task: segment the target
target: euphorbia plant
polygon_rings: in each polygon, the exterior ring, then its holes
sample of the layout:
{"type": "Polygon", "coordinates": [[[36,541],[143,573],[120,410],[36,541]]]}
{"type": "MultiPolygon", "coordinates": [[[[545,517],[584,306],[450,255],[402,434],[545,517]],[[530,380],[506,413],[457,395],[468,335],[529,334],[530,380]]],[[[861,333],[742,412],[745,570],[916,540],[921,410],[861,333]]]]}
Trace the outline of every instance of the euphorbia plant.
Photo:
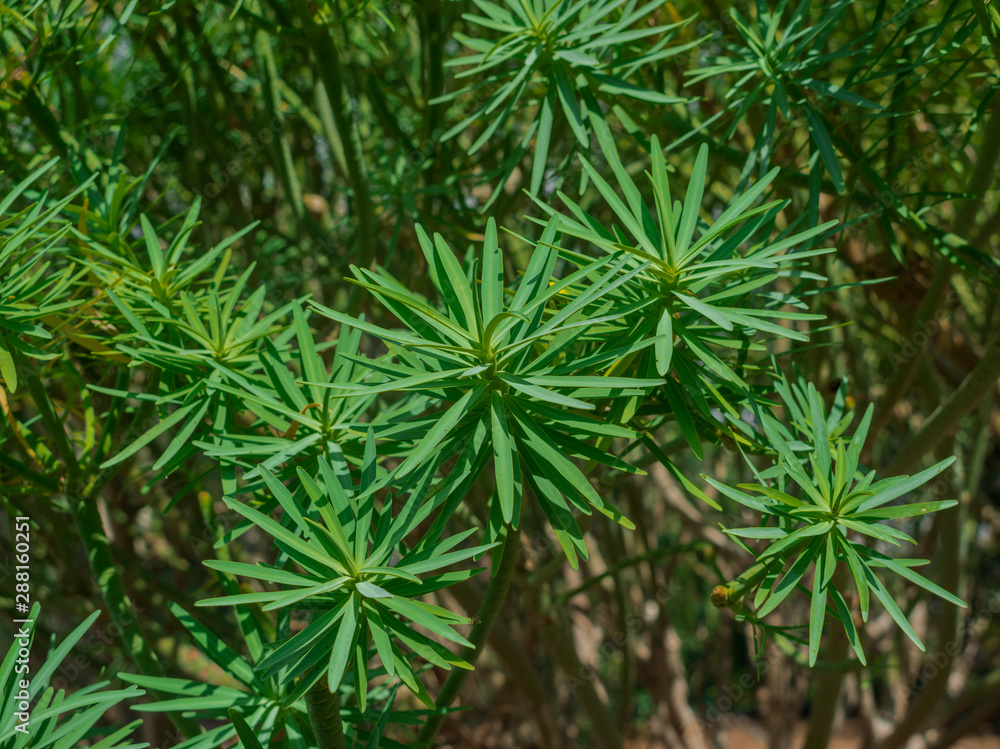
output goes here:
{"type": "Polygon", "coordinates": [[[349,493],[328,463],[320,460],[320,475],[314,478],[300,470],[297,497],[264,468],[263,480],[294,527],[290,528],[250,507],[230,499],[226,504],[272,536],[281,554],[277,565],[208,561],[206,565],[219,571],[281,585],[282,591],[240,594],[201,601],[199,606],[264,603],[264,612],[284,608],[313,610],[309,625],[271,650],[257,667],[263,678],[278,677],[279,685],[298,680],[282,704],[290,705],[323,679],[335,695],[345,674],[350,669],[360,711],[366,711],[369,651],[373,645],[385,674],[398,677],[427,704],[434,705],[401,647],[442,668],[471,666],[411,626],[416,623],[445,639],[466,646],[470,643],[452,628],[471,620],[414,598],[446,587],[480,570],[446,573],[441,570],[489,550],[489,545],[452,550],[477,529],[441,540],[425,534],[399,557],[406,540],[433,508],[420,491],[413,492],[394,518],[392,495],[383,496],[378,510],[376,492],[379,487],[374,439],[369,431],[360,487],[349,493]],[[297,572],[285,569],[292,562],[297,572]]]}
{"type": "Polygon", "coordinates": [[[867,663],[846,591],[834,578],[839,565],[849,571],[862,621],[868,621],[871,596],[880,601],[894,621],[922,651],[924,646],[874,569],[885,569],[962,608],[965,602],[912,569],[928,560],[893,558],[869,545],[872,539],[899,547],[901,540],[917,544],[906,532],[883,521],[913,518],[958,505],[952,500],[889,505],[894,500],[908,494],[948,468],[955,460],[950,457],[913,476],[890,477],[875,481],[875,470],[864,471],[858,463],[874,410],[869,406],[849,441],[845,431],[856,416],[839,402],[829,413],[814,386],[800,379],[793,384],[780,377],[777,390],[791,417],[791,430],[768,413],[760,414],[765,438],[774,451],[773,465],[761,471],[748,462],[757,482],[732,488],[708,476],[702,477],[722,494],[764,516],[765,526],[726,530],[732,537],[754,541],[771,541],[756,554],[757,562],[736,580],[712,591],[716,605],[743,609],[741,601],[753,592],[753,610],[743,615],[768,630],[761,620],[801,584],[811,566],[816,569],[810,599],[808,657],[810,666],[816,664],[828,605],[832,601],[832,614],[839,620],[860,663],[867,663]]]}
{"type": "Polygon", "coordinates": [[[411,393],[448,406],[402,426],[380,430],[380,436],[413,441],[413,448],[394,473],[400,478],[431,470],[460,449],[468,472],[462,480],[473,481],[492,456],[496,491],[490,504],[487,539],[497,538],[504,526],[519,527],[524,481],[532,490],[572,565],[588,552],[570,506],[587,515],[593,508],[631,528],[629,521],[604,501],[571,459],[575,456],[635,472],[628,464],[589,445],[587,436],[634,437],[635,432],[608,419],[590,416],[597,402],[639,396],[662,380],[606,376],[605,366],[653,343],[645,340],[626,346],[602,346],[586,357],[573,356],[579,341],[593,334],[593,327],[617,317],[603,297],[629,281],[642,267],[620,275],[624,263],[598,259],[557,282],[551,279],[559,252],[549,244],[555,239],[558,222],[551,222],[541,236],[522,279],[509,295],[504,284],[502,255],[494,221],[487,222],[480,283],[472,284],[441,235],[432,240],[418,227],[418,236],[442,310],[413,294],[395,280],[373,272],[355,269],[358,282],[408,325],[410,332],[385,330],[321,306],[318,311],[345,325],[362,329],[386,343],[398,362],[371,362],[368,367],[387,376],[385,383],[329,383],[341,396],[393,391],[411,393]],[[569,297],[567,304],[555,305],[561,294],[569,297]]]}
{"type": "MultiPolygon", "coordinates": [[[[28,3],[0,3],[0,153],[11,188],[0,197],[0,505],[39,528],[48,590],[72,589],[44,624],[69,636],[50,663],[83,640],[65,619],[87,621],[99,593],[139,689],[104,690],[106,660],[90,652],[89,683],[71,694],[42,689],[53,668],[47,660],[30,685],[40,732],[27,743],[10,732],[10,656],[3,661],[2,745],[62,748],[122,746],[135,726],[102,725],[104,709],[142,694],[141,711],[169,713],[183,749],[245,748],[431,745],[489,645],[530,709],[542,745],[558,745],[561,715],[573,715],[574,743],[616,749],[643,701],[664,695],[675,731],[721,689],[713,662],[687,704],[676,687],[691,659],[714,660],[700,633],[732,626],[711,608],[660,600],[661,582],[686,582],[751,626],[803,668],[824,667],[812,696],[809,749],[826,745],[844,670],[867,668],[865,684],[908,678],[880,666],[908,640],[861,628],[879,607],[921,649],[915,594],[933,592],[945,642],[958,641],[963,536],[989,442],[990,402],[1000,370],[994,303],[974,282],[995,283],[988,248],[1000,225],[991,188],[1000,139],[994,96],[999,27],[987,3],[906,5],[758,1],[740,9],[622,0],[482,0],[393,4],[259,0],[229,4],[172,3],[144,14],[136,3],[28,3]],[[891,472],[893,407],[913,382],[911,412],[930,411],[891,472]],[[887,340],[913,347],[922,335],[939,343],[934,362],[915,354],[879,370],[887,340]],[[621,647],[611,658],[576,647],[571,615],[621,647]],[[924,576],[896,549],[913,540],[943,561],[924,576]],[[863,288],[886,275],[902,275],[898,305],[863,288]],[[936,319],[955,273],[955,322],[936,319]],[[581,709],[564,704],[559,672],[570,675],[581,709]],[[933,274],[905,267],[917,254],[935,262],[933,274]],[[133,69],[161,83],[136,94],[133,69]],[[984,400],[970,439],[959,425],[984,400]],[[674,663],[662,644],[687,632],[674,663]],[[934,502],[918,496],[936,476],[934,502]],[[970,467],[951,473],[955,453],[970,467]]],[[[899,747],[952,688],[945,667],[888,744],[899,747]]],[[[736,646],[732,669],[751,660],[736,646]]]]}

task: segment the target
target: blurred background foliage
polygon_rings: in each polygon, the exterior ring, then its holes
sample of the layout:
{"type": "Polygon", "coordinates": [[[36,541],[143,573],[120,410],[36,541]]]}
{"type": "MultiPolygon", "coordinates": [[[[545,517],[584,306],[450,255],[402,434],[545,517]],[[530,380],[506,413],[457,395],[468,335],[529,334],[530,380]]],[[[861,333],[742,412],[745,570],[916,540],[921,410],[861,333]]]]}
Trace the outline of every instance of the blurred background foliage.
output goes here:
{"type": "MultiPolygon", "coordinates": [[[[53,681],[71,690],[129,670],[213,682],[227,677],[190,638],[196,625],[161,613],[219,593],[221,584],[200,561],[229,558],[224,542],[247,529],[220,497],[262,488],[252,469],[313,429],[325,439],[346,423],[390,424],[422,413],[411,399],[340,400],[320,418],[314,391],[291,397],[302,423],[266,403],[248,416],[240,395],[220,385],[296,356],[293,370],[328,381],[350,381],[359,355],[376,358],[387,350],[377,339],[345,336],[333,318],[303,313],[302,297],[385,327],[399,326],[393,313],[351,282],[349,265],[382,269],[417,294],[436,294],[415,223],[445,236],[459,258],[473,258],[486,238],[488,216],[502,228],[506,279],[517,280],[551,211],[568,215],[576,204],[607,228],[620,219],[583,163],[610,180],[622,170],[644,186],[651,153],[665,152],[675,197],[703,178],[702,219],[714,219],[776,165],[765,200],[784,201],[766,230],[782,238],[836,221],[813,245],[836,248],[786,275],[776,293],[795,295],[799,311],[825,315],[805,343],[779,337],[767,347],[791,378],[792,363],[828,402],[874,413],[860,459],[888,477],[957,455],[956,465],[925,488],[926,500],[957,499],[958,507],[905,524],[932,579],[967,602],[967,610],[900,583],[892,591],[928,651],[921,654],[880,608],[865,628],[866,667],[833,644],[814,670],[788,633],[809,620],[808,597],[789,598],[761,630],[747,610],[713,607],[712,588],[737,579],[752,558],[719,529],[758,525],[759,520],[697,477],[702,473],[730,486],[754,480],[731,429],[667,419],[629,457],[647,476],[600,468],[591,475],[604,498],[633,518],[636,532],[583,518],[591,558],[571,569],[543,523],[524,528],[522,556],[505,609],[461,701],[473,711],[446,719],[439,738],[453,746],[824,746],[831,732],[856,746],[942,748],[996,733],[1000,602],[997,413],[1000,201],[994,188],[1000,147],[1000,31],[994,7],[978,0],[886,2],[551,2],[499,5],[462,0],[166,2],[0,2],[0,500],[8,514],[29,514],[35,530],[32,585],[44,611],[36,632],[65,634],[100,607],[97,633],[80,637],[53,681]],[[266,411],[268,440],[226,440],[266,411]],[[698,169],[701,145],[708,144],[707,173],[698,169]],[[829,281],[803,292],[798,279],[829,281]],[[115,569],[97,581],[90,569],[115,569]]],[[[410,694],[384,690],[368,699],[396,699],[402,719],[385,734],[405,743],[424,714],[410,694]]],[[[153,713],[137,734],[157,747],[177,746],[184,729],[153,713]]],[[[442,595],[454,610],[476,612],[486,581],[473,577],[442,595]]],[[[238,631],[230,610],[206,608],[196,614],[217,635],[238,631]]],[[[251,532],[242,537],[248,560],[267,559],[268,540],[251,532]]],[[[344,441],[345,465],[361,465],[364,441],[344,441]]],[[[489,472],[469,491],[487,504],[494,488],[489,472]]],[[[107,725],[130,722],[126,705],[107,712],[107,725]]],[[[14,551],[5,544],[1,575],[11,577],[14,551]]]]}

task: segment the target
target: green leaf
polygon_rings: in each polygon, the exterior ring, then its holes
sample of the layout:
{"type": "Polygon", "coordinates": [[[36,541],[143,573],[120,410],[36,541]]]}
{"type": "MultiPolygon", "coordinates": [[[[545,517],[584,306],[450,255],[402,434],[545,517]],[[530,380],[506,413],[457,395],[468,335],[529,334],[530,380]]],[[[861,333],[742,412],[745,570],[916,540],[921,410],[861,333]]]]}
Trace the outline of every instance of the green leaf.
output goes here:
{"type": "Polygon", "coordinates": [[[145,446],[186,418],[193,411],[201,405],[198,401],[177,409],[166,418],[147,430],[113,457],[101,464],[101,469],[106,469],[118,464],[129,458],[145,446]]]}
{"type": "Polygon", "coordinates": [[[468,391],[464,396],[441,415],[437,422],[414,449],[397,470],[397,477],[403,478],[421,465],[424,460],[433,453],[438,446],[458,424],[465,417],[478,405],[479,401],[487,391],[487,385],[483,383],[468,391]]]}
{"type": "Polygon", "coordinates": [[[155,230],[145,214],[140,215],[140,222],[147,250],[151,263],[154,277],[159,278],[163,276],[164,272],[164,259],[155,230]]]}
{"type": "Polygon", "coordinates": [[[269,534],[278,542],[286,547],[299,553],[333,573],[344,572],[335,561],[297,536],[269,517],[229,497],[224,497],[223,501],[231,509],[242,515],[269,534]]]}
{"type": "Polygon", "coordinates": [[[441,618],[442,614],[447,615],[452,622],[459,623],[468,623],[468,618],[453,615],[443,609],[424,603],[396,597],[382,600],[382,604],[442,637],[458,644],[468,647],[474,647],[467,639],[456,632],[441,618]]]}
{"type": "Polygon", "coordinates": [[[817,479],[822,479],[821,487],[826,489],[824,495],[829,497],[830,489],[827,478],[831,470],[831,457],[829,439],[824,404],[814,386],[810,382],[808,390],[813,436],[814,453],[817,465],[817,479]]]}
{"type": "Polygon", "coordinates": [[[809,649],[809,665],[813,666],[817,660],[823,627],[826,616],[826,601],[836,563],[831,537],[827,536],[823,547],[819,552],[816,563],[816,570],[810,606],[809,649]]]}
{"type": "Polygon", "coordinates": [[[351,595],[344,612],[333,647],[330,653],[327,676],[329,688],[333,693],[340,688],[344,672],[353,654],[354,644],[359,633],[358,618],[360,611],[360,597],[351,595]]]}
{"type": "Polygon", "coordinates": [[[852,614],[840,591],[835,587],[831,585],[830,589],[836,610],[843,626],[849,642],[862,665],[866,665],[866,660],[852,614]]]}
{"type": "Polygon", "coordinates": [[[490,324],[503,313],[504,287],[504,279],[503,256],[499,246],[495,220],[491,217],[487,222],[483,252],[482,291],[482,304],[484,321],[490,324]]]}
{"type": "Polygon", "coordinates": [[[724,529],[724,533],[741,538],[760,539],[774,539],[786,537],[787,532],[779,528],[773,527],[756,527],[754,528],[732,529],[724,529]]]}
{"type": "Polygon", "coordinates": [[[11,393],[16,392],[18,383],[17,374],[17,369],[10,349],[4,336],[2,329],[0,329],[0,375],[11,393]]]}
{"type": "Polygon", "coordinates": [[[798,499],[778,490],[765,485],[755,484],[741,484],[737,487],[743,489],[748,489],[759,492],[770,498],[794,508],[809,507],[803,501],[798,499]]]}
{"type": "Polygon", "coordinates": [[[964,609],[968,605],[958,597],[898,561],[872,550],[867,550],[868,562],[871,567],[883,567],[891,570],[902,577],[914,583],[954,605],[964,609]]]}
{"type": "MultiPolygon", "coordinates": [[[[922,485],[932,478],[936,476],[952,465],[957,458],[952,456],[917,474],[894,483],[881,491],[876,491],[874,496],[863,500],[857,508],[859,512],[865,512],[885,504],[894,499],[905,494],[922,485]]],[[[878,483],[872,489],[877,490],[878,483]]]]}
{"type": "Polygon", "coordinates": [[[395,660],[393,656],[390,639],[376,606],[365,602],[364,609],[367,623],[379,657],[389,677],[395,675],[395,660]]]}
{"type": "Polygon", "coordinates": [[[168,446],[153,465],[153,470],[157,471],[168,465],[173,458],[183,449],[187,447],[195,431],[199,427],[212,401],[206,398],[202,401],[200,405],[173,438],[168,446]]]}
{"type": "Polygon", "coordinates": [[[561,394],[535,384],[518,376],[506,373],[500,373],[499,378],[516,390],[520,392],[538,399],[544,402],[569,408],[592,410],[596,407],[592,404],[561,394]]]}
{"type": "Polygon", "coordinates": [[[825,167],[831,178],[838,193],[843,193],[846,189],[839,163],[839,159],[827,131],[819,114],[810,107],[805,107],[804,112],[812,139],[818,149],[825,167]]]}
{"type": "Polygon", "coordinates": [[[666,383],[663,390],[675,418],[687,443],[698,460],[704,460],[704,452],[697,429],[690,411],[679,388],[674,380],[670,379],[666,383]]]}
{"type": "Polygon", "coordinates": [[[757,616],[762,618],[775,609],[799,583],[819,553],[824,543],[823,539],[814,539],[798,557],[791,567],[772,588],[768,600],[757,610],[757,616]]]}
{"type": "Polygon", "coordinates": [[[235,708],[229,708],[228,714],[240,740],[240,744],[243,749],[264,749],[250,727],[246,722],[242,714],[235,708]]]}
{"type": "Polygon", "coordinates": [[[806,78],[799,80],[800,85],[807,86],[824,94],[853,105],[875,110],[881,110],[881,106],[862,96],[834,84],[811,78],[806,78]]]}
{"type": "Polygon", "coordinates": [[[883,605],[896,623],[920,650],[924,651],[925,647],[890,594],[870,569],[866,567],[865,572],[866,579],[871,590],[883,605]]]}
{"type": "Polygon", "coordinates": [[[796,545],[804,539],[827,534],[834,526],[834,521],[830,520],[826,520],[818,523],[807,525],[796,530],[769,546],[759,557],[761,559],[775,555],[783,551],[796,545]]]}
{"type": "Polygon", "coordinates": [[[839,546],[843,551],[856,587],[858,591],[860,608],[863,622],[867,622],[870,602],[870,593],[867,580],[866,566],[854,548],[853,544],[841,535],[837,539],[839,546]]]}
{"type": "Polygon", "coordinates": [[[581,114],[578,100],[564,66],[556,62],[552,67],[558,95],[568,123],[579,144],[585,148],[589,146],[589,141],[581,114]]]}
{"type": "Polygon", "coordinates": [[[888,519],[898,519],[919,516],[957,506],[958,502],[954,500],[946,500],[886,507],[876,510],[855,513],[850,517],[856,521],[876,521],[888,519]]]}
{"type": "Polygon", "coordinates": [[[701,478],[707,482],[721,493],[741,504],[752,509],[765,514],[771,514],[767,504],[761,500],[724,484],[701,473],[701,478]]]}
{"type": "Polygon", "coordinates": [[[543,99],[538,119],[538,131],[536,137],[534,160],[532,166],[529,191],[533,196],[539,193],[545,173],[553,128],[554,104],[554,91],[550,88],[543,99]]]}
{"type": "Polygon", "coordinates": [[[662,376],[666,376],[670,369],[671,360],[673,353],[673,329],[672,325],[673,319],[670,309],[668,308],[662,311],[656,330],[657,339],[654,345],[657,373],[662,376]]]}
{"type": "Polygon", "coordinates": [[[365,597],[375,599],[392,597],[393,594],[374,584],[366,581],[363,581],[356,583],[356,590],[365,597]]]}
{"type": "Polygon", "coordinates": [[[703,302],[696,297],[689,294],[684,294],[674,291],[673,295],[685,305],[707,318],[727,331],[733,331],[733,324],[724,309],[707,304],[703,302]]]}
{"type": "Polygon", "coordinates": [[[494,390],[491,396],[491,407],[492,441],[498,497],[504,522],[509,525],[513,521],[515,492],[514,481],[514,450],[508,425],[501,392],[494,390]]]}
{"type": "Polygon", "coordinates": [[[683,257],[691,243],[697,224],[697,220],[703,198],[707,168],[708,145],[703,143],[699,150],[694,164],[692,168],[692,173],[685,198],[679,226],[677,231],[676,254],[683,257]]]}

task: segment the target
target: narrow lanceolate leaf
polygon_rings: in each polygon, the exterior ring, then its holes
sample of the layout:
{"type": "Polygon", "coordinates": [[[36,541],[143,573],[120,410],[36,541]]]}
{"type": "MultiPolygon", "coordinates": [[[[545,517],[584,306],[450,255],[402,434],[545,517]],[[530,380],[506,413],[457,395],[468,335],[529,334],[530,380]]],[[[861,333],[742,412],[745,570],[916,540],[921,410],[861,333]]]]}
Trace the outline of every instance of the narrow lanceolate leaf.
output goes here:
{"type": "Polygon", "coordinates": [[[346,608],[329,658],[327,678],[330,690],[334,692],[339,689],[344,673],[353,654],[354,645],[358,634],[358,616],[360,612],[360,596],[352,596],[346,608]]]}
{"type": "Polygon", "coordinates": [[[334,560],[300,538],[269,517],[250,507],[228,497],[224,497],[224,501],[227,506],[242,515],[275,538],[275,540],[284,544],[333,572],[337,572],[334,560]]]}
{"type": "Polygon", "coordinates": [[[703,474],[701,477],[722,494],[749,508],[765,514],[770,514],[768,507],[768,503],[731,487],[703,474]]]}
{"type": "Polygon", "coordinates": [[[508,424],[502,394],[498,391],[493,391],[491,398],[491,417],[496,481],[498,495],[504,523],[509,525],[512,521],[514,506],[514,466],[513,443],[508,424]]]}
{"type": "Polygon", "coordinates": [[[468,647],[473,647],[471,643],[464,637],[453,630],[449,624],[441,617],[446,614],[452,623],[468,623],[468,618],[453,615],[443,609],[432,605],[397,597],[381,600],[388,607],[444,638],[461,645],[468,647]]]}
{"type": "Polygon", "coordinates": [[[758,610],[757,615],[761,617],[765,616],[777,607],[799,583],[817,556],[823,545],[823,539],[815,539],[799,556],[791,567],[773,587],[767,600],[758,610]]]}
{"type": "Polygon", "coordinates": [[[489,324],[503,313],[504,281],[503,257],[499,245],[496,224],[492,216],[487,222],[483,252],[482,286],[481,291],[483,315],[484,322],[489,324]]]}
{"type": "Polygon", "coordinates": [[[683,257],[692,242],[703,197],[707,168],[708,145],[704,143],[700,148],[695,162],[685,198],[677,236],[676,251],[677,255],[683,257]]]}
{"type": "Polygon", "coordinates": [[[221,560],[206,560],[202,563],[209,568],[235,575],[277,583],[298,586],[310,586],[315,584],[315,579],[290,571],[269,566],[262,563],[251,564],[221,560]]]}
{"type": "Polygon", "coordinates": [[[105,469],[113,466],[127,459],[144,447],[182,421],[193,411],[202,404],[196,402],[179,408],[167,417],[142,434],[113,457],[102,464],[100,468],[105,469]]]}
{"type": "Polygon", "coordinates": [[[154,276],[159,277],[163,275],[164,269],[164,259],[155,230],[145,214],[140,216],[141,227],[154,276]]]}
{"type": "Polygon", "coordinates": [[[366,581],[356,582],[356,590],[366,598],[372,599],[389,598],[394,595],[377,585],[366,581]]]}
{"type": "Polygon", "coordinates": [[[731,529],[723,530],[726,534],[740,538],[759,539],[776,539],[785,537],[788,533],[780,528],[772,527],[757,527],[755,528],[731,529]]]}
{"type": "Polygon", "coordinates": [[[835,608],[843,626],[849,642],[862,665],[866,665],[866,659],[860,643],[859,635],[851,612],[840,591],[831,585],[830,592],[832,600],[833,599],[835,608]]]}
{"type": "Polygon", "coordinates": [[[546,169],[549,149],[553,127],[554,107],[553,103],[555,98],[554,92],[551,88],[543,99],[539,117],[535,151],[531,174],[530,193],[535,196],[541,188],[546,169]]]}
{"type": "Polygon", "coordinates": [[[896,623],[920,650],[924,651],[925,647],[905,616],[888,591],[870,569],[864,568],[869,587],[896,623]]]}
{"type": "Polygon", "coordinates": [[[844,552],[850,571],[859,595],[859,603],[863,622],[867,623],[870,603],[870,593],[867,581],[866,568],[864,563],[853,547],[852,543],[842,536],[838,536],[838,544],[844,552]]]}
{"type": "Polygon", "coordinates": [[[673,351],[673,329],[672,325],[673,319],[670,309],[668,308],[662,311],[656,330],[657,339],[654,345],[657,373],[662,376],[666,376],[669,372],[673,351]]]}
{"type": "Polygon", "coordinates": [[[153,470],[159,470],[170,463],[172,458],[180,452],[188,443],[195,431],[200,425],[211,404],[210,399],[204,399],[197,409],[176,434],[168,446],[153,465],[153,470]]]}
{"type": "Polygon", "coordinates": [[[262,745],[240,712],[235,708],[229,708],[228,714],[239,737],[241,745],[244,749],[263,749],[262,745]]]}
{"type": "Polygon", "coordinates": [[[856,473],[861,452],[867,436],[874,411],[874,402],[867,407],[861,422],[858,427],[848,446],[847,453],[845,470],[848,482],[849,484],[856,473]]]}
{"type": "Polygon", "coordinates": [[[688,307],[704,316],[727,331],[733,330],[733,324],[727,316],[723,308],[712,306],[701,301],[696,297],[691,295],[674,292],[675,297],[688,307]]]}
{"type": "Polygon", "coordinates": [[[480,384],[468,392],[447,410],[401,465],[398,470],[397,475],[401,478],[409,474],[431,455],[448,434],[458,425],[460,421],[470,413],[485,393],[487,388],[486,384],[480,384]]]}
{"type": "Polygon", "coordinates": [[[828,536],[817,558],[815,576],[810,607],[809,646],[809,661],[811,667],[817,660],[823,627],[826,616],[826,602],[836,563],[832,542],[828,536]]]}
{"type": "Polygon", "coordinates": [[[806,108],[804,112],[812,139],[818,150],[824,165],[831,178],[838,193],[843,193],[846,188],[840,167],[838,155],[819,114],[810,108],[806,108]]]}
{"type": "Polygon", "coordinates": [[[864,512],[880,506],[922,485],[945,470],[957,459],[952,456],[919,473],[895,484],[883,491],[879,491],[873,496],[862,502],[858,508],[858,512],[864,512]]]}
{"type": "Polygon", "coordinates": [[[12,392],[16,392],[18,383],[17,376],[17,369],[11,351],[5,338],[2,330],[0,330],[0,375],[7,387],[12,392]]]}
{"type": "Polygon", "coordinates": [[[866,553],[869,566],[886,568],[955,605],[962,608],[967,608],[966,603],[955,595],[916,572],[909,567],[896,560],[868,549],[866,553]]]}
{"type": "Polygon", "coordinates": [[[558,393],[512,374],[502,373],[499,377],[514,389],[524,394],[550,404],[571,408],[590,410],[595,409],[594,405],[578,399],[558,393]]]}
{"type": "Polygon", "coordinates": [[[924,515],[957,506],[958,502],[954,500],[938,501],[886,507],[853,514],[852,519],[859,521],[875,521],[889,519],[900,519],[924,515]]]}
{"type": "Polygon", "coordinates": [[[807,525],[796,530],[768,547],[760,556],[760,558],[770,557],[793,547],[805,539],[826,534],[834,527],[834,521],[827,520],[813,525],[807,525]]]}

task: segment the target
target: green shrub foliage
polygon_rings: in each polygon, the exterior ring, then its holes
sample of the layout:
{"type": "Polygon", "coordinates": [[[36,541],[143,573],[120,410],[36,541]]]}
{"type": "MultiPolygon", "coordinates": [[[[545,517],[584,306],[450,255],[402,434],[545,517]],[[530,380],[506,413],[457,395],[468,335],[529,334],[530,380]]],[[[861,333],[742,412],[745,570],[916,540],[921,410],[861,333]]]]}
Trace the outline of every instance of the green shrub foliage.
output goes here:
{"type": "MultiPolygon", "coordinates": [[[[169,3],[148,9],[135,2],[0,2],[0,161],[0,483],[4,510],[31,519],[35,540],[60,533],[45,553],[56,575],[83,574],[113,621],[128,667],[72,691],[50,687],[53,671],[98,617],[93,612],[32,669],[31,740],[15,729],[15,644],[1,666],[0,747],[130,747],[136,727],[101,718],[117,702],[170,716],[183,749],[431,746],[496,625],[529,600],[556,622],[567,599],[608,578],[622,595],[622,575],[675,553],[682,565],[722,542],[734,575],[702,563],[689,599],[731,609],[762,650],[772,640],[806,668],[831,657],[840,669],[875,668],[885,653],[869,646],[864,624],[882,610],[920,651],[925,647],[910,619],[914,596],[929,592],[928,606],[964,606],[959,588],[897,552],[913,543],[934,553],[923,515],[962,512],[957,485],[928,498],[926,484],[948,477],[960,447],[944,439],[988,392],[1000,369],[989,352],[939,399],[947,405],[889,461],[875,445],[923,359],[915,336],[901,343],[881,401],[869,397],[862,340],[876,340],[865,295],[919,262],[934,267],[923,308],[899,317],[896,339],[931,316],[949,284],[984,292],[962,298],[963,321],[990,331],[998,274],[978,212],[995,207],[991,178],[1000,135],[992,113],[1000,30],[987,3],[909,3],[897,13],[884,3],[758,1],[730,6],[610,0],[169,3]],[[180,585],[159,583],[149,567],[141,598],[171,611],[135,615],[134,570],[109,525],[117,499],[153,511],[142,534],[190,541],[180,585]],[[666,511],[654,471],[700,519],[700,541],[684,546],[674,526],[656,527],[666,511]],[[208,665],[197,675],[166,661],[156,631],[208,665]],[[872,273],[851,252],[860,242],[879,263],[872,273]],[[88,568],[65,569],[81,543],[88,568]]],[[[615,746],[614,734],[592,699],[584,702],[596,745],[615,746]]],[[[36,561],[34,619],[44,621],[53,581],[36,561]]],[[[552,650],[564,671],[580,659],[552,650]]],[[[941,535],[945,566],[956,546],[941,535]]]]}

